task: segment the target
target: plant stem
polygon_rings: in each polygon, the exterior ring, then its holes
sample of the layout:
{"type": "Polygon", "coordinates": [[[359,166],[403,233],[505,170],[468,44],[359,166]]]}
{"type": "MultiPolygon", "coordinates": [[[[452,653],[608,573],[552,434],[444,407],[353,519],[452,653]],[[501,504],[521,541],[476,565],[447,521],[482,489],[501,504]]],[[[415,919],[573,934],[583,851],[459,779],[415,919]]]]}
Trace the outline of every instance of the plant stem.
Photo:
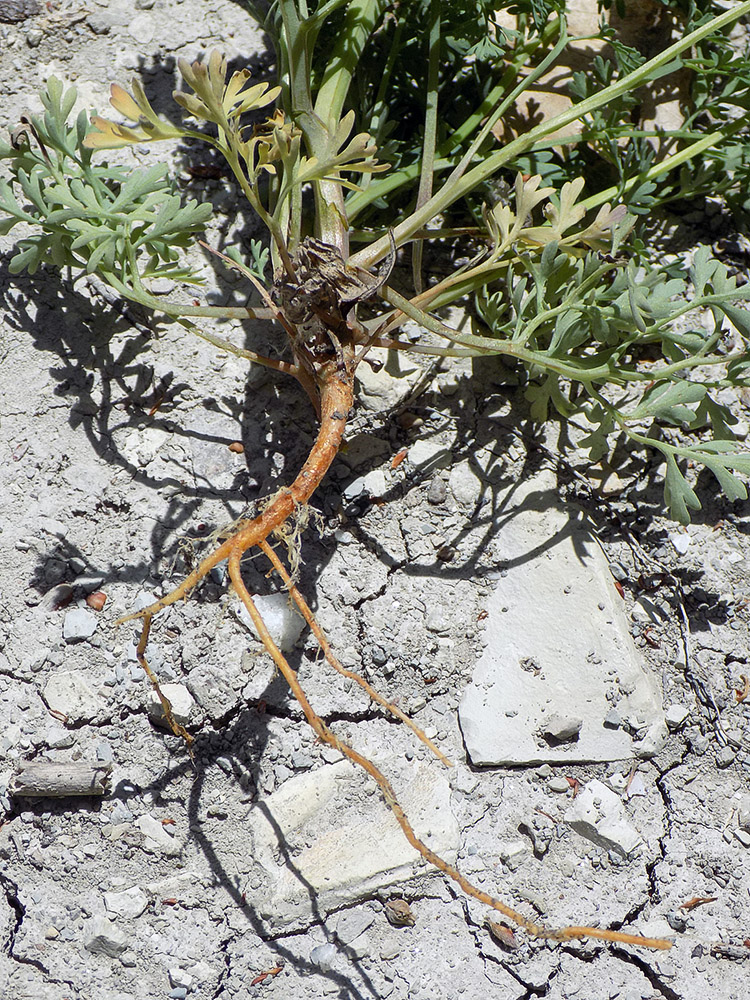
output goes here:
{"type": "MultiPolygon", "coordinates": [[[[463,175],[457,183],[445,183],[428,202],[392,230],[397,245],[402,245],[417,231],[426,226],[433,217],[445,210],[518,156],[532,148],[537,141],[596,110],[623,94],[627,93],[662,75],[672,60],[704,38],[722,29],[750,12],[750,0],[745,0],[730,10],[714,18],[676,42],[659,54],[599,93],[595,94],[512,141],[463,175]]],[[[370,268],[385,256],[389,249],[389,238],[385,235],[366,248],[353,255],[350,262],[356,266],[370,268]]]]}

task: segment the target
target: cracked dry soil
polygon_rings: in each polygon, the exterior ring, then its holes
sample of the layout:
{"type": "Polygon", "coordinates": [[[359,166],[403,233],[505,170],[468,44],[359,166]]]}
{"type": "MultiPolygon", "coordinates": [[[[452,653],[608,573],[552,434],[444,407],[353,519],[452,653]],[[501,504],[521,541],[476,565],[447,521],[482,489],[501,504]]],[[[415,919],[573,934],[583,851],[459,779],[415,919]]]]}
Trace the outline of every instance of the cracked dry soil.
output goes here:
{"type": "MultiPolygon", "coordinates": [[[[366,372],[347,446],[315,499],[323,522],[305,536],[301,585],[344,663],[361,670],[435,737],[457,766],[445,773],[409,735],[328,670],[305,632],[298,634],[277,605],[294,665],[316,709],[339,733],[383,765],[421,826],[477,884],[549,924],[593,923],[675,938],[673,950],[661,953],[590,943],[497,942],[486,929],[484,911],[416,860],[400,841],[374,787],[319,747],[251,634],[237,618],[220,572],[187,604],[162,617],[152,634],[151,662],[162,680],[189,691],[189,724],[197,736],[194,768],[180,742],[149,721],[149,687],[134,656],[134,629],[113,622],[179,577],[202,540],[294,474],[314,434],[313,416],[296,387],[223,356],[174,325],[152,332],[148,318],[113,306],[94,282],[71,285],[53,274],[13,279],[0,257],[2,387],[0,618],[0,995],[15,1000],[115,1000],[153,998],[434,998],[739,999],[747,994],[750,832],[748,707],[734,697],[747,668],[750,507],[717,499],[708,478],[699,482],[704,508],[683,540],[663,517],[648,458],[633,456],[619,472],[626,488],[602,498],[575,448],[560,462],[556,428],[540,432],[527,423],[513,372],[497,364],[366,372]],[[457,707],[483,648],[486,611],[502,566],[505,497],[510,486],[551,469],[561,501],[587,509],[622,588],[636,647],[662,690],[664,705],[685,709],[656,757],[566,766],[470,768],[457,721],[457,707]],[[563,821],[574,790],[596,778],[618,791],[642,842],[630,857],[597,846],[563,821]],[[9,792],[18,761],[111,766],[109,792],[100,797],[27,798],[9,792]],[[415,922],[390,924],[386,901],[407,901],[415,922]],[[84,603],[96,591],[108,596],[101,611],[84,603]],[[391,471],[391,458],[406,446],[409,458],[391,471]]],[[[151,98],[171,90],[173,60],[220,48],[237,61],[268,62],[263,40],[238,5],[227,1],[60,2],[14,24],[0,24],[0,128],[12,128],[50,72],[78,85],[86,106],[105,107],[109,83],[142,71],[151,98]]],[[[253,220],[234,216],[235,193],[225,177],[205,181],[183,150],[184,186],[217,206],[208,241],[247,240],[253,220]]],[[[213,301],[246,295],[230,273],[210,276],[213,301]]],[[[262,565],[248,564],[247,580],[261,596],[278,591],[262,565]]],[[[274,331],[236,327],[234,334],[275,349],[274,331]]]]}

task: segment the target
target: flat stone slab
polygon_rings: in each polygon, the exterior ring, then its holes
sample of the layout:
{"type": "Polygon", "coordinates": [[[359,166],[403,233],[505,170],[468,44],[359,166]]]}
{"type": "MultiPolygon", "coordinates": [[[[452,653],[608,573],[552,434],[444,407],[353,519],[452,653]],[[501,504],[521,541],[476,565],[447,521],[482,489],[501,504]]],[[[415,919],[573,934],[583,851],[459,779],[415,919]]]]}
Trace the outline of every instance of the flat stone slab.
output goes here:
{"type": "MultiPolygon", "coordinates": [[[[267,892],[249,891],[266,926],[275,930],[303,929],[321,914],[337,910],[414,875],[420,856],[411,846],[379,793],[363,796],[370,779],[346,760],[292,777],[252,809],[251,822],[254,860],[265,870],[267,892]]],[[[408,765],[395,783],[400,801],[418,835],[447,860],[454,860],[460,841],[459,827],[450,809],[450,788],[445,770],[433,760],[408,765]]]]}
{"type": "Polygon", "coordinates": [[[653,756],[662,748],[667,733],[659,685],[643,662],[630,636],[624,603],[617,592],[605,558],[584,515],[575,508],[561,508],[550,472],[512,490],[504,506],[498,544],[502,572],[488,601],[487,644],[459,706],[459,718],[470,759],[474,765],[498,765],[578,763],[653,756]]]}

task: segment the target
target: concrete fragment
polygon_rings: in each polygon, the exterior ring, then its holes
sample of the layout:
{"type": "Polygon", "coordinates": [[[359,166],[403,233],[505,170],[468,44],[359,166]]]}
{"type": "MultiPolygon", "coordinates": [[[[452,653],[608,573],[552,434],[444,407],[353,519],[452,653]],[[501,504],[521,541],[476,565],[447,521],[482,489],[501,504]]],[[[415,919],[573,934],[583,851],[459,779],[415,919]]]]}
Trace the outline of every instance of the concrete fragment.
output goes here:
{"type": "Polygon", "coordinates": [[[137,817],[136,825],[145,837],[143,848],[147,853],[158,853],[168,856],[178,856],[181,852],[182,846],[178,840],[170,835],[162,824],[155,818],[148,814],[137,817]]]}
{"type": "Polygon", "coordinates": [[[571,740],[577,737],[583,725],[583,718],[576,716],[568,716],[555,712],[542,723],[542,731],[543,735],[559,742],[563,742],[571,740]]]}
{"type": "Polygon", "coordinates": [[[90,638],[96,630],[97,624],[97,619],[92,613],[84,608],[75,608],[68,611],[65,616],[63,624],[63,637],[66,642],[70,643],[90,638]]]}
{"type": "MultiPolygon", "coordinates": [[[[282,652],[290,652],[301,634],[305,626],[304,620],[291,605],[287,593],[277,593],[269,595],[255,596],[253,600],[267,627],[274,641],[278,645],[282,652]]],[[[237,601],[234,605],[235,612],[242,623],[255,633],[255,629],[249,614],[244,605],[237,601]]]]}
{"type": "Polygon", "coordinates": [[[548,788],[553,792],[559,794],[567,793],[571,787],[566,778],[562,777],[553,777],[548,783],[548,788]]]}
{"type": "Polygon", "coordinates": [[[499,841],[496,845],[496,849],[499,856],[506,866],[512,871],[516,869],[530,853],[529,846],[526,840],[520,839],[515,840],[499,841]]]}
{"type": "Polygon", "coordinates": [[[374,923],[375,917],[374,910],[360,907],[344,911],[339,917],[336,927],[337,938],[344,944],[348,945],[357,938],[374,923]]]}
{"type": "MultiPolygon", "coordinates": [[[[360,771],[346,760],[293,776],[251,812],[252,855],[267,874],[267,888],[262,894],[247,889],[266,927],[277,929],[306,926],[315,915],[344,907],[411,876],[419,854],[410,846],[391,811],[374,797],[368,800],[366,815],[356,804],[364,779],[360,771]],[[293,866],[279,865],[293,851],[293,866]]],[[[430,846],[444,857],[455,856],[459,842],[459,830],[450,808],[450,787],[445,776],[429,762],[402,764],[404,772],[398,780],[401,804],[416,829],[423,831],[430,846]]]]}
{"type": "Polygon", "coordinates": [[[665,711],[665,720],[667,725],[670,730],[678,730],[687,718],[689,714],[689,709],[683,705],[679,704],[670,704],[665,711]]]}
{"type": "Polygon", "coordinates": [[[148,898],[139,886],[134,886],[121,891],[104,893],[104,901],[107,912],[116,917],[120,917],[124,919],[135,919],[144,912],[148,904],[148,898]]]}
{"type": "MultiPolygon", "coordinates": [[[[195,702],[188,688],[184,684],[166,683],[160,685],[162,693],[169,700],[175,721],[183,725],[188,724],[195,711],[195,702]]],[[[149,689],[147,711],[152,720],[160,725],[167,725],[162,704],[155,690],[149,689]]]]}
{"type": "Polygon", "coordinates": [[[629,819],[618,795],[596,778],[584,786],[565,813],[565,821],[578,833],[607,850],[614,850],[626,858],[643,842],[641,836],[629,819]]]}
{"type": "Polygon", "coordinates": [[[685,532],[676,532],[668,534],[669,539],[677,552],[681,554],[685,554],[690,546],[691,542],[691,537],[689,533],[685,532]]]}
{"type": "Polygon", "coordinates": [[[189,672],[187,683],[188,689],[198,703],[206,712],[212,721],[217,721],[228,714],[239,702],[239,696],[228,677],[216,670],[215,666],[201,664],[189,672]]]}
{"type": "Polygon", "coordinates": [[[69,722],[83,722],[90,721],[98,716],[106,706],[104,699],[94,692],[80,673],[69,671],[57,671],[51,677],[43,690],[43,698],[49,709],[64,715],[69,722]]]}
{"type": "Polygon", "coordinates": [[[343,494],[346,499],[351,500],[355,499],[364,494],[365,495],[377,498],[383,496],[387,490],[388,486],[384,470],[379,469],[375,469],[355,479],[344,488],[343,494]]]}
{"type": "Polygon", "coordinates": [[[487,644],[460,703],[459,719],[473,765],[559,764],[617,760],[659,752],[666,736],[659,685],[645,667],[629,633],[629,627],[607,563],[586,519],[581,513],[558,505],[552,474],[544,474],[516,489],[501,505],[506,514],[498,556],[503,569],[488,603],[487,644]],[[552,745],[542,736],[547,721],[555,715],[581,721],[577,739],[552,745]],[[625,727],[613,728],[610,721],[614,702],[625,727]]]}
{"type": "Polygon", "coordinates": [[[418,439],[409,449],[407,461],[422,472],[432,471],[449,467],[451,463],[451,453],[444,445],[430,439],[418,439]]]}
{"type": "Polygon", "coordinates": [[[84,940],[84,946],[90,952],[96,954],[103,954],[114,958],[125,952],[128,946],[127,936],[116,925],[106,918],[102,917],[96,917],[89,923],[84,940]]]}

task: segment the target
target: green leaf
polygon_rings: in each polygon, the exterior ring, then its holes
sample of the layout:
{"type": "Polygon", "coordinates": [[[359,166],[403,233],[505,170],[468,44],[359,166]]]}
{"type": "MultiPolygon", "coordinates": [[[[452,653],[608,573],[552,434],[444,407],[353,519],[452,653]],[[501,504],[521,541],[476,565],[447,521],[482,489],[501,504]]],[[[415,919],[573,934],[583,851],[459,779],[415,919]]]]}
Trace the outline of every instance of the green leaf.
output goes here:
{"type": "Polygon", "coordinates": [[[689,408],[689,404],[703,400],[707,390],[706,386],[684,380],[674,382],[658,383],[645,392],[640,403],[628,416],[633,419],[640,419],[651,417],[667,421],[676,425],[693,422],[695,411],[689,408]]]}
{"type": "Polygon", "coordinates": [[[664,452],[667,468],[664,487],[664,497],[671,517],[680,523],[685,524],[690,523],[689,509],[697,510],[701,509],[701,504],[693,489],[688,484],[679,468],[674,455],[669,452],[664,452]]]}

